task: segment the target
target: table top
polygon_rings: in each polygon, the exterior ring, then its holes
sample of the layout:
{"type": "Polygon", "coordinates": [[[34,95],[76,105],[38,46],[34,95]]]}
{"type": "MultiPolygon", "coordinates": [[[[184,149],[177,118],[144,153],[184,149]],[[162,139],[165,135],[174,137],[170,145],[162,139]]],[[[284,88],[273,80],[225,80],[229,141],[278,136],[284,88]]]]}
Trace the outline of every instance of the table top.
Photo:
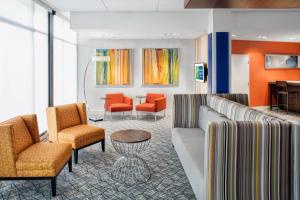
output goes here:
{"type": "Polygon", "coordinates": [[[141,95],[137,95],[136,98],[146,98],[146,96],[141,95]]]}
{"type": "Polygon", "coordinates": [[[151,133],[143,130],[127,129],[128,130],[123,130],[112,133],[111,138],[112,140],[123,143],[138,143],[146,141],[150,139],[151,139],[151,133]]]}
{"type": "MultiPolygon", "coordinates": [[[[286,81],[288,83],[286,84],[295,85],[300,85],[300,81],[295,81],[290,80],[286,81]]],[[[269,84],[276,84],[276,81],[269,81],[269,84]]]]}

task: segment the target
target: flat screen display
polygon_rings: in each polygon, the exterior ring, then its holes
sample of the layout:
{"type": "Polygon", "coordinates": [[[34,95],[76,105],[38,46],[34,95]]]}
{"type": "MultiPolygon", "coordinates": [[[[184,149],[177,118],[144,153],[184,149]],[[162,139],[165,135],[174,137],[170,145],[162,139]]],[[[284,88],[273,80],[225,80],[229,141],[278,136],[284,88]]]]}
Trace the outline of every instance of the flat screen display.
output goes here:
{"type": "Polygon", "coordinates": [[[195,64],[195,77],[196,81],[204,82],[205,80],[205,67],[204,63],[199,63],[195,64]]]}

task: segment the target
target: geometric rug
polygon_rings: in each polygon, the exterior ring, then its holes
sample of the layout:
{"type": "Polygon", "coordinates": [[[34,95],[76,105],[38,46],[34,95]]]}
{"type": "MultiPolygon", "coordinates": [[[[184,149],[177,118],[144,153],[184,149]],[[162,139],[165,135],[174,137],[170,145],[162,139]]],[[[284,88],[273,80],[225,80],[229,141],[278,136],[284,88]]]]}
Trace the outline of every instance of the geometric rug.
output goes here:
{"type": "Polygon", "coordinates": [[[171,142],[171,117],[159,118],[155,124],[153,117],[145,115],[139,120],[127,118],[123,120],[121,116],[114,116],[113,121],[107,120],[93,124],[105,128],[106,134],[106,151],[102,152],[100,143],[86,148],[79,151],[79,160],[77,165],[73,164],[73,172],[69,173],[67,165],[57,178],[57,197],[51,198],[51,194],[50,181],[46,180],[38,181],[39,180],[29,181],[0,181],[0,199],[36,199],[40,200],[44,199],[98,199],[100,200],[113,199],[131,200],[136,199],[140,200],[149,199],[174,199],[178,200],[183,199],[196,199],[180,162],[171,142]],[[111,179],[110,174],[114,163],[120,156],[114,149],[111,143],[110,138],[111,133],[123,129],[140,129],[149,131],[152,135],[149,147],[141,155],[150,167],[151,173],[150,179],[146,182],[131,186],[120,184],[111,179]]]}

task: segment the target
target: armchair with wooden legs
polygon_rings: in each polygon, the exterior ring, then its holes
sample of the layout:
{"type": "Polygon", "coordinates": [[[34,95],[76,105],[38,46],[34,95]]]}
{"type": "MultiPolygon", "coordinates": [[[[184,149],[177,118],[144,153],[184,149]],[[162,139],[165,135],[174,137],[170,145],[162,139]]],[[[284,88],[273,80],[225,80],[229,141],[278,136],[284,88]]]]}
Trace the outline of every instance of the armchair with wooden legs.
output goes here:
{"type": "Polygon", "coordinates": [[[102,144],[102,151],[105,152],[105,130],[99,127],[88,125],[87,120],[86,105],[83,103],[78,103],[76,104],[71,104],[52,107],[47,108],[47,119],[48,123],[49,139],[51,142],[66,143],[70,143],[74,152],[74,161],[76,165],[78,162],[78,152],[79,150],[94,144],[101,142],[102,144]]]}
{"type": "Polygon", "coordinates": [[[0,180],[51,180],[52,196],[56,196],[56,178],[67,163],[69,167],[69,172],[72,172],[72,148],[70,144],[64,143],[59,144],[57,143],[52,143],[40,142],[37,119],[36,115],[25,115],[13,118],[4,122],[0,123],[0,180]]]}

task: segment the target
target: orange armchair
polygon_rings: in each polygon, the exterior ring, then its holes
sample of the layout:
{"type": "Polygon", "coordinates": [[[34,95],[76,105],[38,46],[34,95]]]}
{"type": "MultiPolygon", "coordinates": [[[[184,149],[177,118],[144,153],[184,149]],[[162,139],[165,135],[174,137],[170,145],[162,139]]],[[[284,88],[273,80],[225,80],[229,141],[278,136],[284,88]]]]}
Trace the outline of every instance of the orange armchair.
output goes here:
{"type": "Polygon", "coordinates": [[[132,98],[126,96],[121,93],[111,93],[105,95],[106,99],[104,107],[105,111],[104,116],[106,115],[106,112],[110,112],[112,117],[112,113],[115,112],[123,112],[123,116],[124,116],[124,112],[129,111],[131,111],[132,113],[133,107],[133,102],[132,98]]]}
{"type": "Polygon", "coordinates": [[[95,126],[89,125],[87,120],[86,105],[83,103],[77,103],[73,104],[70,104],[47,108],[47,119],[48,125],[49,141],[56,143],[70,143],[74,152],[74,161],[76,165],[78,162],[78,152],[79,150],[94,144],[101,142],[102,146],[102,151],[105,152],[105,129],[95,126]]]}
{"type": "Polygon", "coordinates": [[[162,111],[164,111],[164,115],[165,117],[166,101],[166,96],[165,98],[164,94],[159,94],[149,93],[146,95],[146,99],[145,103],[140,104],[136,106],[137,116],[137,120],[138,118],[138,112],[140,111],[147,112],[151,112],[155,113],[155,122],[156,120],[156,113],[162,111]]]}

